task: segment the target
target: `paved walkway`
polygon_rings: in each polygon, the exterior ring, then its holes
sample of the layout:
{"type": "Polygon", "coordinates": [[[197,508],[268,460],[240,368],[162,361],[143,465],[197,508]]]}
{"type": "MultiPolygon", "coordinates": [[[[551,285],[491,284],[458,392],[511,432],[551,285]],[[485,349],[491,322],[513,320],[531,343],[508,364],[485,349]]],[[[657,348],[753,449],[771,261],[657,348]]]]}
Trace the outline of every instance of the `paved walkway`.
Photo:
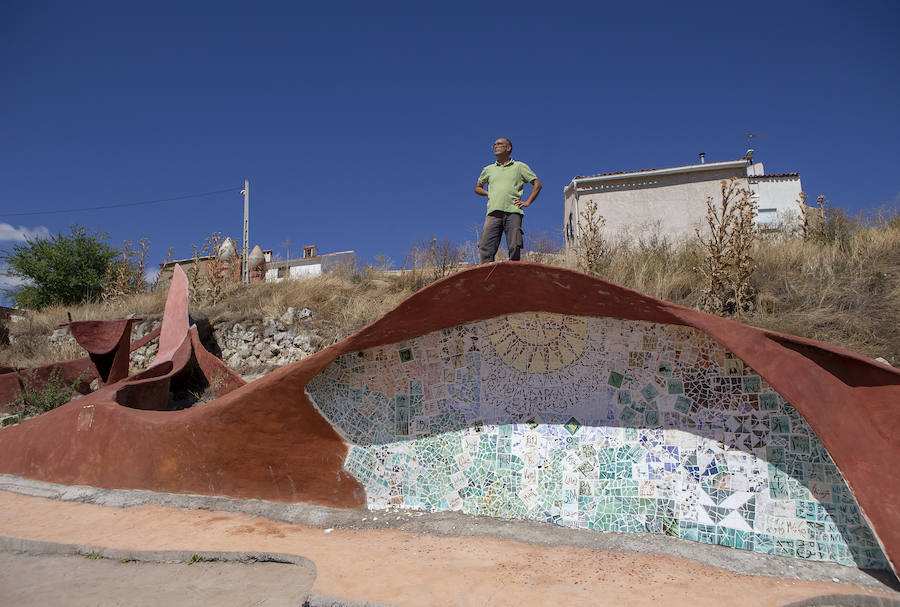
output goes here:
{"type": "MultiPolygon", "coordinates": [[[[305,557],[316,565],[312,594],[393,605],[670,605],[675,607],[784,605],[830,594],[842,597],[818,605],[888,605],[900,599],[892,576],[878,580],[852,568],[820,564],[809,564],[665,538],[644,537],[648,544],[616,549],[600,546],[612,535],[480,518],[357,511],[350,513],[287,505],[121,491],[80,490],[27,482],[19,487],[6,476],[0,492],[0,535],[81,547],[85,550],[152,551],[174,550],[203,556],[217,552],[280,553],[305,557]],[[246,508],[306,522],[286,522],[242,512],[188,509],[184,507],[210,507],[202,500],[212,500],[227,511],[246,508]],[[676,554],[686,546],[708,562],[676,554]],[[414,531],[375,527],[384,525],[420,527],[414,531]],[[546,531],[544,538],[533,535],[536,526],[546,531]],[[517,528],[528,542],[513,539],[517,528]],[[341,528],[313,525],[312,519],[341,528]],[[718,559],[732,570],[712,566],[718,559]]],[[[0,565],[0,602],[14,580],[21,589],[26,569],[42,572],[44,582],[67,567],[46,556],[40,568],[21,558],[0,565]]],[[[195,592],[187,604],[225,604],[219,598],[258,579],[253,567],[239,567],[214,577],[218,597],[195,592]]],[[[87,586],[95,597],[100,587],[115,592],[117,575],[103,573],[96,584],[87,586]]],[[[262,604],[263,598],[231,595],[234,605],[262,604]]],[[[161,595],[151,604],[168,605],[172,600],[161,595]]],[[[298,577],[309,571],[298,566],[298,577]]]]}

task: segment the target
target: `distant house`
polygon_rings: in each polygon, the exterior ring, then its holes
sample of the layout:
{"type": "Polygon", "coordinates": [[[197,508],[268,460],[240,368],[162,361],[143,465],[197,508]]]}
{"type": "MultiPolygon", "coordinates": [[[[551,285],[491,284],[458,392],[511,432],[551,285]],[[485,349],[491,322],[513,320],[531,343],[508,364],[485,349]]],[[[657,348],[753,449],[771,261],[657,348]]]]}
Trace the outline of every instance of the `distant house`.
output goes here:
{"type": "Polygon", "coordinates": [[[355,265],[355,251],[347,251],[324,254],[319,254],[316,245],[304,246],[303,257],[292,259],[271,262],[266,265],[265,282],[279,282],[286,279],[294,279],[321,275],[344,265],[355,265]]]}
{"type": "Polygon", "coordinates": [[[576,177],[564,189],[564,225],[567,243],[572,244],[578,236],[580,215],[590,200],[597,203],[597,211],[606,221],[603,231],[607,237],[629,236],[637,237],[643,234],[656,233],[671,239],[681,239],[694,236],[696,229],[706,230],[707,197],[721,202],[721,181],[735,178],[749,191],[758,211],[757,222],[761,229],[774,229],[795,222],[799,214],[797,203],[802,189],[799,173],[766,174],[762,162],[753,162],[753,150],[749,150],[745,157],[737,160],[706,163],[702,155],[698,164],[656,169],[645,169],[576,177]]]}
{"type": "MultiPolygon", "coordinates": [[[[304,246],[304,256],[300,258],[284,260],[273,259],[273,251],[269,249],[263,250],[264,259],[263,274],[259,279],[252,279],[252,283],[260,279],[267,282],[279,282],[285,279],[295,279],[305,277],[316,276],[327,273],[345,264],[355,264],[355,252],[351,251],[323,254],[319,254],[315,245],[304,246]]],[[[167,284],[171,277],[175,264],[181,265],[183,270],[190,276],[191,269],[195,263],[200,262],[200,277],[206,276],[207,262],[214,259],[214,256],[200,256],[202,257],[170,261],[160,265],[160,271],[159,284],[167,284]]],[[[234,261],[231,270],[236,280],[240,280],[240,260],[238,256],[234,261]]]]}
{"type": "MultiPolygon", "coordinates": [[[[191,277],[192,269],[199,261],[199,277],[206,277],[207,263],[214,259],[215,255],[208,255],[176,260],[172,260],[160,264],[160,269],[159,276],[157,280],[157,285],[167,285],[170,281],[176,264],[180,265],[187,275],[191,277]]],[[[262,250],[266,264],[270,263],[272,258],[272,250],[262,250]]],[[[240,280],[240,266],[236,265],[233,270],[235,279],[240,280]]],[[[237,258],[235,263],[240,264],[239,258],[237,258]]]]}

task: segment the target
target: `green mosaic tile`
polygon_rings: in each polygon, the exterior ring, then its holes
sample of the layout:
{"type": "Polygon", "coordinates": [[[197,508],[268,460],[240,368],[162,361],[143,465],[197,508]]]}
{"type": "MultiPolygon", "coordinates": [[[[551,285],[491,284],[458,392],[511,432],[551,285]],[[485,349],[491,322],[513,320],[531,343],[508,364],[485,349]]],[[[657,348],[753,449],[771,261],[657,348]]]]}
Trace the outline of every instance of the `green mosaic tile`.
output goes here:
{"type": "Polygon", "coordinates": [[[572,416],[564,426],[567,431],[574,435],[581,428],[582,424],[575,418],[572,416]]]}
{"type": "Polygon", "coordinates": [[[761,381],[759,376],[743,376],[742,379],[742,389],[745,394],[750,393],[759,393],[761,390],[761,381]]]}
{"type": "Polygon", "coordinates": [[[507,317],[451,328],[397,344],[340,356],[306,387],[315,405],[351,444],[344,468],[365,487],[369,508],[404,507],[436,511],[449,509],[506,518],[525,518],[574,527],[627,532],[647,532],[796,558],[884,568],[887,562],[834,463],[797,410],[764,385],[759,376],[703,334],[690,329],[611,319],[548,316],[533,338],[544,339],[554,331],[585,336],[575,363],[537,373],[517,367],[512,353],[495,349],[500,334],[522,341],[541,316],[532,315],[511,331],[507,317]]]}

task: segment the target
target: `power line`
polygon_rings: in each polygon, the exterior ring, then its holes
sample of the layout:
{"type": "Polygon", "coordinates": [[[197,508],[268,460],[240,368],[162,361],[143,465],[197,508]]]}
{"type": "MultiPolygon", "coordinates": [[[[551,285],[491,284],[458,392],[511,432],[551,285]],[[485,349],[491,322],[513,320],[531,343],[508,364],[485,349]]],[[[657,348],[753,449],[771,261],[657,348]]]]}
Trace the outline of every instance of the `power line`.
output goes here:
{"type": "Polygon", "coordinates": [[[129,207],[154,204],[159,203],[203,197],[228,192],[239,191],[240,187],[232,187],[219,190],[168,198],[136,202],[77,208],[59,210],[37,211],[14,213],[0,213],[0,217],[12,217],[38,215],[61,214],[65,213],[87,211],[129,207]]]}

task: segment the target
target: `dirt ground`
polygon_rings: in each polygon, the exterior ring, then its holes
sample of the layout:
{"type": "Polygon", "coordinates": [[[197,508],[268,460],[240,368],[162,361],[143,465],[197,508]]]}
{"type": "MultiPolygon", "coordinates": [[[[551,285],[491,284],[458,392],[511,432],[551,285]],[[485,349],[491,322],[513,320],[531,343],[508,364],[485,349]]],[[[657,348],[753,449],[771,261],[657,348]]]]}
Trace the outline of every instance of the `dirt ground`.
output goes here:
{"type": "MultiPolygon", "coordinates": [[[[671,555],[540,545],[490,537],[447,537],[385,529],[330,529],[285,523],[239,513],[177,509],[156,505],[121,508],[54,500],[0,491],[0,535],[126,551],[244,551],[292,554],[310,558],[317,570],[312,593],[399,606],[428,605],[451,606],[499,605],[598,605],[637,606],[663,604],[672,607],[777,606],[824,595],[855,595],[900,599],[900,593],[877,587],[740,574],[671,555]]],[[[98,575],[91,584],[75,584],[66,559],[43,557],[36,561],[18,558],[0,564],[0,604],[44,605],[38,593],[57,580],[59,592],[89,592],[91,597],[111,596],[123,583],[116,573],[98,575]],[[33,586],[35,594],[19,592],[33,586]]],[[[238,589],[271,585],[257,566],[238,566],[208,582],[194,584],[179,602],[198,605],[263,604],[256,589],[245,603],[219,602],[222,595],[239,601],[238,589]]],[[[152,567],[128,570],[128,587],[146,574],[147,589],[161,584],[152,567]]],[[[170,605],[173,596],[159,593],[143,605],[170,605]]],[[[113,599],[82,604],[117,605],[113,599]]],[[[183,564],[181,570],[197,576],[196,571],[183,564]]],[[[291,584],[305,583],[298,577],[291,584]]]]}

